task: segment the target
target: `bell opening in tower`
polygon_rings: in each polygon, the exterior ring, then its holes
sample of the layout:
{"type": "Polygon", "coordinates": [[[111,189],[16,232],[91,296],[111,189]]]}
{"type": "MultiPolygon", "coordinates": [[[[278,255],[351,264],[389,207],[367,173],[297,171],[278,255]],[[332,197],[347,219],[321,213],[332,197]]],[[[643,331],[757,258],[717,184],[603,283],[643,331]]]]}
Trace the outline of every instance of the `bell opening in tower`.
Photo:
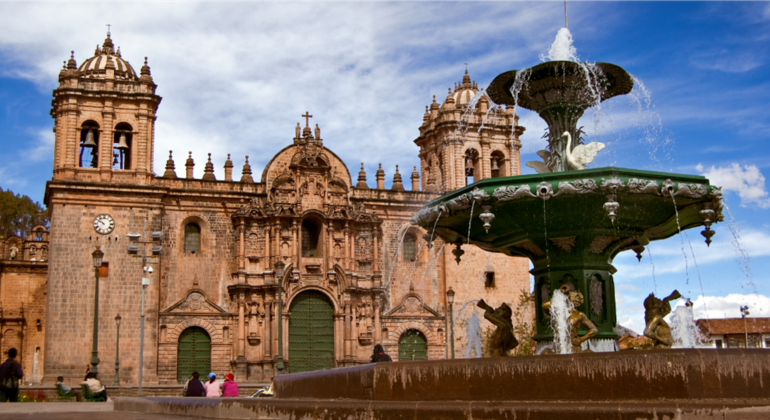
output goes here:
{"type": "Polygon", "coordinates": [[[115,129],[113,143],[112,169],[124,170],[131,169],[131,157],[132,133],[132,128],[130,124],[126,123],[119,123],[115,129]]]}
{"type": "Polygon", "coordinates": [[[87,167],[94,168],[98,168],[98,149],[100,133],[99,130],[99,124],[94,121],[90,120],[82,124],[80,132],[80,142],[79,167],[85,168],[87,167]]]}

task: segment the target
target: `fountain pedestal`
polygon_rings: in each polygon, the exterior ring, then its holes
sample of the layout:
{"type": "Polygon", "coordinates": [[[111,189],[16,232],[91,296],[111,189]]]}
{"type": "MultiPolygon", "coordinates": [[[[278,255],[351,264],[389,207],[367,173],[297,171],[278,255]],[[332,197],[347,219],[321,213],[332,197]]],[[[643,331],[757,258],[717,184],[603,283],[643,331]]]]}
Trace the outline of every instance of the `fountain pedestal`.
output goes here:
{"type": "MultiPolygon", "coordinates": [[[[709,225],[721,219],[721,191],[704,177],[618,168],[593,169],[487,179],[445,195],[425,205],[412,221],[435,235],[450,243],[461,244],[469,242],[485,250],[530,258],[535,268],[531,272],[535,279],[537,341],[544,343],[553,339],[550,322],[540,308],[557,288],[571,282],[584,296],[584,302],[578,309],[597,325],[600,334],[593,340],[613,340],[618,337],[613,330],[616,324],[613,258],[622,251],[631,250],[640,255],[649,242],[670,237],[685,229],[709,225]],[[488,212],[496,216],[489,222],[488,212]]],[[[614,349],[614,344],[601,346],[605,350],[614,349]]]]}

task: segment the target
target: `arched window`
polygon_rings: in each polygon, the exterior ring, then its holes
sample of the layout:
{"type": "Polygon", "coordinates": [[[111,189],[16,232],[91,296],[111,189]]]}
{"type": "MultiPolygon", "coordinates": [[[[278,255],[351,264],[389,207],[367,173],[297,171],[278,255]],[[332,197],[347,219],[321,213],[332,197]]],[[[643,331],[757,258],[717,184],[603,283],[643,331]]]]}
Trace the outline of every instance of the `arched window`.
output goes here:
{"type": "Polygon", "coordinates": [[[479,164],[478,160],[479,154],[475,149],[469,148],[465,153],[465,164],[466,186],[476,181],[481,179],[481,172],[475,168],[479,164]]]}
{"type": "Polygon", "coordinates": [[[201,230],[200,226],[194,223],[190,223],[185,226],[184,234],[185,232],[184,243],[184,252],[193,254],[200,253],[201,237],[201,230]]]}
{"type": "Polygon", "coordinates": [[[80,138],[80,148],[79,167],[90,167],[94,168],[98,167],[98,147],[100,134],[99,131],[99,124],[94,121],[90,120],[83,123],[81,127],[80,138]]]}
{"type": "Polygon", "coordinates": [[[491,155],[490,163],[491,173],[491,177],[494,178],[504,176],[503,166],[504,164],[504,155],[499,151],[494,151],[491,155]]]}
{"type": "Polygon", "coordinates": [[[427,360],[427,341],[424,335],[419,331],[415,329],[409,329],[403,333],[399,339],[399,361],[427,360]]]}
{"type": "Polygon", "coordinates": [[[130,162],[132,139],[132,127],[127,123],[119,123],[115,129],[113,141],[113,145],[112,168],[123,170],[131,168],[131,160],[130,162]]]}
{"type": "Polygon", "coordinates": [[[414,262],[416,259],[416,238],[412,233],[407,233],[404,238],[403,245],[403,261],[408,262],[414,262]]]}
{"type": "Polygon", "coordinates": [[[311,257],[313,258],[318,256],[318,252],[319,230],[317,225],[312,221],[307,219],[302,222],[301,229],[301,237],[302,257],[311,257]]]}

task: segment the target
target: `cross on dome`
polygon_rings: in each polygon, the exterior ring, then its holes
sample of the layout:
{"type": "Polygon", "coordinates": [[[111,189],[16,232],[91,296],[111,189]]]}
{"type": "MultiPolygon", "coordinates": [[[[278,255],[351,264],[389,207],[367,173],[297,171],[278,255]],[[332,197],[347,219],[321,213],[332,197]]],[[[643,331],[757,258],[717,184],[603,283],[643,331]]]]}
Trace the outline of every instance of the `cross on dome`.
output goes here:
{"type": "Polygon", "coordinates": [[[310,128],[309,127],[309,118],[310,118],[314,117],[308,113],[310,112],[306,111],[307,112],[303,115],[300,116],[306,118],[306,127],[310,128]]]}

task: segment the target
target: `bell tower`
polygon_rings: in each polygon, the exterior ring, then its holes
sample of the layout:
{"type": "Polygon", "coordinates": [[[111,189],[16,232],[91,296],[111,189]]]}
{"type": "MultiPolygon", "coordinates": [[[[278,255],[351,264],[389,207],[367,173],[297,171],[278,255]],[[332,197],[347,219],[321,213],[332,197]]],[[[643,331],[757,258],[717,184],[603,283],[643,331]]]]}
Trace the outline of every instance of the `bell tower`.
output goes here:
{"type": "Polygon", "coordinates": [[[520,157],[521,144],[519,137],[526,128],[517,125],[519,117],[514,115],[512,108],[504,108],[492,105],[489,97],[479,89],[466,70],[461,82],[455,84],[454,89],[449,88],[448,96],[440,106],[433,97],[433,103],[426,110],[420,130],[420,136],[414,141],[420,148],[423,190],[429,192],[448,192],[485,178],[517,175],[521,174],[520,157]]]}
{"type": "Polygon", "coordinates": [[[154,130],[157,108],[162,98],[155,94],[157,86],[153,81],[146,58],[138,76],[128,61],[122,58],[120,48],[116,49],[109,33],[101,46],[97,45],[93,57],[87,59],[78,67],[73,53],[59,74],[59,85],[53,92],[51,115],[55,121],[55,149],[53,179],[138,184],[148,184],[153,176],[154,130]]]}

